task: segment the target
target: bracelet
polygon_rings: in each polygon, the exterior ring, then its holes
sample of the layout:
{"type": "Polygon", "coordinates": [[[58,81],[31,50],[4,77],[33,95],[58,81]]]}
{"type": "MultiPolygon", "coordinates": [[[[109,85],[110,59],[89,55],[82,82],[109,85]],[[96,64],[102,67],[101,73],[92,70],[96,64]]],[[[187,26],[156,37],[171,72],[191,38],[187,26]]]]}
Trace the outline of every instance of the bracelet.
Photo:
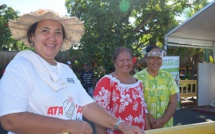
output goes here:
{"type": "Polygon", "coordinates": [[[118,127],[120,123],[124,123],[123,122],[122,120],[118,120],[114,127],[115,128],[113,129],[118,131],[118,127]]]}
{"type": "Polygon", "coordinates": [[[69,134],[69,132],[64,132],[61,134],[69,134]]]}

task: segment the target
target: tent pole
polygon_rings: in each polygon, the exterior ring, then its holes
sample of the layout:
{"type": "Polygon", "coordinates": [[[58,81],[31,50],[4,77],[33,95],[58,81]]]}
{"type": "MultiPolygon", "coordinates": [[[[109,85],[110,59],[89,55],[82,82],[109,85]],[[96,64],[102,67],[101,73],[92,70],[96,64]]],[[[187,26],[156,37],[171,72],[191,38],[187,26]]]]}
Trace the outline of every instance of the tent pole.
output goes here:
{"type": "Polygon", "coordinates": [[[213,60],[215,64],[215,47],[213,50],[213,60]]]}
{"type": "Polygon", "coordinates": [[[210,63],[209,62],[208,49],[205,49],[205,59],[206,63],[210,63]]]}

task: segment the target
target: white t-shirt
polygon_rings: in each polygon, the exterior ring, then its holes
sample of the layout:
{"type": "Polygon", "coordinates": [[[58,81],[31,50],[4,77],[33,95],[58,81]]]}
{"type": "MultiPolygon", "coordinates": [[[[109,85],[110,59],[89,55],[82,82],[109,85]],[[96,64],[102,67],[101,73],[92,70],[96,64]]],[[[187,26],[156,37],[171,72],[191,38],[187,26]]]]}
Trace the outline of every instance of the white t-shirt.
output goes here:
{"type": "Polygon", "coordinates": [[[82,120],[82,106],[86,105],[95,101],[88,95],[78,79],[74,73],[69,66],[58,62],[56,67],[50,67],[51,69],[55,68],[54,74],[55,72],[60,78],[66,82],[66,86],[63,88],[58,90],[54,90],[44,82],[38,74],[34,66],[31,61],[26,58],[22,57],[15,57],[10,63],[6,69],[5,73],[0,82],[0,116],[1,116],[13,113],[26,112],[26,111],[37,114],[68,120],[82,120]]]}

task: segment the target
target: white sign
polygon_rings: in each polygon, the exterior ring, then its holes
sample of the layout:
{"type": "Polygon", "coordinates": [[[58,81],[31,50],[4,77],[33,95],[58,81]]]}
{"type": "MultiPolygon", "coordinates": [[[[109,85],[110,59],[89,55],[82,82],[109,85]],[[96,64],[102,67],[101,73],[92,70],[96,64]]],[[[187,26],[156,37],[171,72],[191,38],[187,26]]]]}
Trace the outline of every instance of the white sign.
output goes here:
{"type": "Polygon", "coordinates": [[[173,78],[174,77],[177,84],[179,87],[179,77],[180,79],[179,74],[180,76],[179,71],[179,62],[180,64],[179,60],[179,56],[165,56],[164,58],[163,56],[161,69],[165,70],[172,74],[173,78]]]}

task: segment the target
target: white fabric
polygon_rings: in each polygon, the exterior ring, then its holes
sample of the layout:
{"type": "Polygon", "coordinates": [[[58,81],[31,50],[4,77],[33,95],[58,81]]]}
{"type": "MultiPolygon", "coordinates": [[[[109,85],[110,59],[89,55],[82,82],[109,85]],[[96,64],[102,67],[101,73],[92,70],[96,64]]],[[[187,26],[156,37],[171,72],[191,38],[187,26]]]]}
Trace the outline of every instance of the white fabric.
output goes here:
{"type": "Polygon", "coordinates": [[[61,89],[62,88],[66,87],[66,82],[61,79],[56,73],[53,73],[53,71],[50,67],[50,64],[48,63],[38,55],[33,52],[29,50],[27,51],[26,51],[18,53],[16,57],[18,58],[21,57],[27,58],[33,65],[34,66],[37,73],[43,81],[49,85],[52,89],[57,90],[61,89]]]}
{"type": "Polygon", "coordinates": [[[52,70],[50,65],[48,64],[42,59],[32,51],[26,51],[18,53],[15,57],[10,63],[6,69],[5,73],[0,82],[0,116],[6,115],[11,113],[26,112],[26,111],[42,115],[59,118],[67,120],[82,120],[82,112],[81,107],[87,104],[94,102],[92,98],[88,95],[78,79],[74,73],[69,66],[61,63],[57,63],[57,73],[52,70]]]}

